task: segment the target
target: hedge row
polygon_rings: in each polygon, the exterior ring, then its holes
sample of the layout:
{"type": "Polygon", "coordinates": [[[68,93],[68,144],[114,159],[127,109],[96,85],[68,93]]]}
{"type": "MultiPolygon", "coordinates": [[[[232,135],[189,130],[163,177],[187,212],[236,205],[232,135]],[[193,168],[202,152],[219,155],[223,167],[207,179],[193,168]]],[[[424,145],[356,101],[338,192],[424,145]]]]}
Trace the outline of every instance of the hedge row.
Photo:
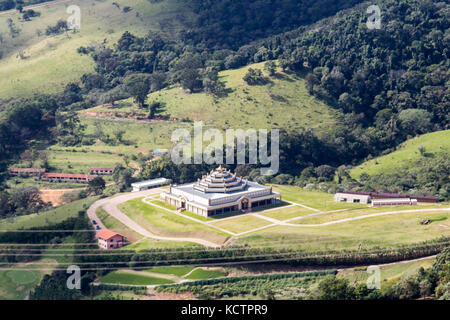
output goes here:
{"type": "Polygon", "coordinates": [[[220,283],[232,283],[240,281],[264,280],[272,280],[293,278],[310,277],[316,277],[328,275],[336,275],[338,271],[334,269],[335,270],[320,270],[304,272],[284,273],[267,274],[257,275],[240,276],[219,278],[199,280],[194,281],[184,282],[180,284],[167,284],[158,286],[158,288],[164,289],[162,288],[177,286],[181,285],[185,286],[208,285],[220,283]]]}

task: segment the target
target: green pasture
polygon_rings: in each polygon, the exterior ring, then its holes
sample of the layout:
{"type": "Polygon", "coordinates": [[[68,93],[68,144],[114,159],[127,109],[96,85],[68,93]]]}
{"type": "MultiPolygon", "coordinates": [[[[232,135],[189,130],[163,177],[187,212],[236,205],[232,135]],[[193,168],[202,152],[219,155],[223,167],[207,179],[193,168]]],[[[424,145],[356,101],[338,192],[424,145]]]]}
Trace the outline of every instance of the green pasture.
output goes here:
{"type": "Polygon", "coordinates": [[[350,172],[352,178],[359,179],[361,174],[365,173],[371,176],[383,173],[384,174],[390,174],[395,173],[398,169],[409,166],[417,160],[425,158],[431,158],[443,155],[448,155],[450,152],[450,130],[445,130],[422,135],[408,140],[399,146],[397,150],[387,155],[370,160],[354,168],[350,172]],[[422,144],[425,148],[424,156],[420,154],[419,148],[422,144]]]}
{"type": "Polygon", "coordinates": [[[368,205],[348,203],[334,202],[334,194],[327,193],[322,191],[312,190],[308,190],[296,186],[280,185],[272,185],[274,188],[274,190],[280,192],[282,195],[283,200],[289,201],[304,205],[317,210],[326,211],[345,209],[352,209],[367,208],[368,205]]]}
{"type": "Polygon", "coordinates": [[[0,219],[0,230],[13,230],[26,229],[38,227],[44,227],[50,225],[59,223],[69,218],[77,217],[79,211],[85,210],[94,202],[99,199],[97,197],[92,197],[80,200],[79,200],[60,207],[39,213],[21,216],[0,219]]]}
{"type": "Polygon", "coordinates": [[[151,232],[161,236],[202,238],[213,242],[223,244],[229,235],[218,230],[179,216],[175,214],[148,204],[142,202],[142,198],[138,198],[127,202],[120,205],[119,208],[132,219],[151,232]]]}
{"type": "Polygon", "coordinates": [[[36,92],[53,93],[63,89],[64,85],[72,81],[78,81],[83,74],[94,71],[94,62],[89,56],[77,54],[77,50],[80,46],[101,45],[112,46],[126,30],[143,37],[150,30],[163,32],[166,36],[171,36],[182,27],[178,19],[173,18],[182,12],[186,17],[189,13],[183,10],[184,2],[176,0],[167,0],[153,3],[147,0],[120,0],[120,9],[113,5],[113,0],[96,1],[86,0],[78,0],[74,3],[81,8],[81,29],[76,33],[70,32],[55,36],[46,36],[45,31],[48,25],[55,25],[58,20],[65,20],[70,16],[66,11],[68,3],[56,4],[36,9],[41,15],[24,22],[18,12],[0,15],[0,31],[3,35],[2,50],[4,57],[0,62],[0,95],[2,97],[28,96],[36,92]],[[10,17],[20,32],[15,38],[10,37],[7,21],[10,17]],[[129,6],[133,9],[127,13],[121,10],[125,6],[129,6]],[[20,59],[18,53],[22,50],[25,58],[20,59]]]}

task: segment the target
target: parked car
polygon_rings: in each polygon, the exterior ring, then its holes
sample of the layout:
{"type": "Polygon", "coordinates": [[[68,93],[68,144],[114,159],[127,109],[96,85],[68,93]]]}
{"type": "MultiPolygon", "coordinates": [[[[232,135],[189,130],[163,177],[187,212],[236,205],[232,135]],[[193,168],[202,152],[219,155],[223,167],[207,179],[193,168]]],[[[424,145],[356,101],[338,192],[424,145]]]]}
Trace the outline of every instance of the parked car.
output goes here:
{"type": "Polygon", "coordinates": [[[97,225],[96,228],[96,230],[100,230],[101,228],[101,227],[97,225]]]}
{"type": "Polygon", "coordinates": [[[92,220],[92,222],[94,225],[98,225],[97,224],[96,220],[92,220]]]}

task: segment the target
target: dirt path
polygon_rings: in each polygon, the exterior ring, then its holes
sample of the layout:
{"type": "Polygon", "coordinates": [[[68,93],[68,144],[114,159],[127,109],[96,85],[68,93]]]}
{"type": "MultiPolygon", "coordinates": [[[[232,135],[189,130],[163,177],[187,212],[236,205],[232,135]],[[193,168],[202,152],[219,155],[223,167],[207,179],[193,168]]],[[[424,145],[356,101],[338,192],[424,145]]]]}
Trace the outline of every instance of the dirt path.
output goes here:
{"type": "Polygon", "coordinates": [[[185,242],[191,242],[200,244],[209,247],[219,247],[219,245],[203,239],[195,238],[187,238],[165,237],[155,235],[145,229],[122,212],[118,207],[119,204],[138,198],[161,193],[162,189],[157,188],[155,189],[147,190],[139,192],[123,194],[115,197],[102,199],[95,202],[87,211],[88,215],[91,220],[96,220],[100,227],[103,229],[105,228],[102,222],[98,218],[96,214],[96,210],[101,207],[110,215],[118,220],[129,228],[146,237],[158,240],[185,242]]]}

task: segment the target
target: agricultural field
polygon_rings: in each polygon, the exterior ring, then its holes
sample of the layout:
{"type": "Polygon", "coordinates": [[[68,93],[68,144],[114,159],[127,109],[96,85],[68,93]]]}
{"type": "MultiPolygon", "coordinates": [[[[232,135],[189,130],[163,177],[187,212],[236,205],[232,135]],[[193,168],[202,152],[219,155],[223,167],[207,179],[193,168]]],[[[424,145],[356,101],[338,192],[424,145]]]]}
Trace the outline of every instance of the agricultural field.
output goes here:
{"type": "Polygon", "coordinates": [[[261,275],[253,275],[233,277],[222,279],[188,282],[170,286],[161,286],[156,289],[160,292],[166,292],[177,293],[190,292],[200,299],[235,299],[239,300],[272,299],[281,299],[285,300],[294,299],[303,299],[307,294],[309,289],[323,279],[325,275],[335,274],[335,270],[320,271],[289,273],[276,273],[261,275]]]}
{"type": "Polygon", "coordinates": [[[196,280],[217,278],[226,276],[226,272],[221,268],[203,268],[192,266],[171,266],[167,267],[156,267],[140,271],[130,270],[119,270],[111,272],[97,280],[98,283],[138,285],[156,285],[173,283],[177,283],[188,280],[196,280]]]}
{"type": "Polygon", "coordinates": [[[169,277],[165,278],[161,277],[156,277],[146,274],[146,272],[142,271],[122,270],[114,271],[99,279],[98,282],[101,283],[117,284],[138,285],[152,285],[174,283],[169,277]]]}
{"type": "Polygon", "coordinates": [[[398,169],[411,166],[414,162],[424,158],[433,158],[450,154],[450,130],[446,130],[425,134],[406,141],[397,148],[397,150],[387,155],[376,158],[366,162],[352,169],[350,172],[351,178],[358,179],[363,172],[370,176],[380,174],[388,174],[395,173],[398,169]],[[426,148],[422,156],[419,150],[420,145],[426,148]]]}
{"type": "MultiPolygon", "coordinates": [[[[267,85],[257,86],[244,86],[242,78],[250,67],[262,69],[264,64],[256,64],[240,69],[223,71],[220,75],[230,92],[226,97],[217,98],[201,93],[186,94],[181,88],[173,87],[152,93],[148,96],[147,103],[158,101],[165,105],[161,115],[173,120],[140,120],[129,116],[148,112],[139,109],[131,99],[119,101],[113,106],[100,106],[79,112],[81,123],[86,127],[85,136],[94,139],[94,144],[71,147],[65,147],[58,144],[44,148],[49,154],[49,164],[52,171],[70,173],[87,173],[90,167],[111,167],[124,162],[124,156],[134,157],[140,154],[147,155],[155,149],[169,149],[173,146],[171,135],[174,130],[184,128],[192,131],[192,120],[203,120],[206,129],[212,127],[220,129],[230,128],[237,129],[260,128],[262,123],[267,128],[289,127],[293,130],[297,129],[310,128],[319,134],[336,123],[340,117],[336,111],[308,93],[303,79],[280,71],[267,85]],[[109,136],[113,136],[118,127],[125,132],[120,143],[108,144],[98,139],[98,130],[109,136]],[[284,100],[277,98],[282,96],[284,100]]],[[[22,185],[42,184],[29,178],[22,185]]],[[[19,162],[15,165],[28,166],[24,163],[19,162]]],[[[54,184],[42,186],[54,188],[54,184]]],[[[64,183],[64,188],[72,188],[64,183]]]]}
{"type": "Polygon", "coordinates": [[[420,204],[416,206],[370,207],[366,205],[347,203],[334,203],[332,194],[319,191],[310,191],[295,187],[278,185],[273,188],[282,191],[283,199],[300,200],[302,202],[293,202],[284,207],[263,209],[259,211],[227,217],[220,219],[203,218],[196,215],[187,213],[178,214],[155,197],[146,199],[147,203],[137,199],[121,204],[122,211],[140,225],[158,235],[178,235],[187,231],[190,237],[209,240],[204,235],[205,229],[221,234],[227,232],[228,237],[232,236],[231,243],[235,245],[248,245],[256,247],[291,248],[313,251],[322,250],[355,250],[361,247],[367,249],[393,247],[404,244],[410,244],[450,235],[450,209],[448,203],[430,204],[420,204]],[[431,220],[427,226],[420,223],[425,220],[431,220]],[[199,221],[198,225],[190,218],[194,218],[199,221]]]}
{"type": "Polygon", "coordinates": [[[41,13],[40,17],[35,17],[30,21],[22,21],[21,15],[17,12],[0,15],[0,32],[4,35],[2,45],[3,59],[0,60],[0,92],[0,97],[28,96],[38,91],[42,93],[54,93],[61,90],[66,83],[79,80],[82,75],[94,71],[94,62],[89,56],[77,54],[77,50],[80,46],[101,45],[112,46],[126,30],[138,35],[142,36],[151,31],[160,31],[167,35],[171,35],[183,26],[178,19],[172,19],[176,15],[182,13],[189,19],[183,7],[183,1],[170,0],[154,3],[147,0],[126,0],[120,1],[120,9],[113,5],[113,0],[98,1],[84,0],[79,0],[75,3],[81,8],[81,29],[77,33],[70,32],[55,36],[46,36],[45,31],[48,26],[55,25],[58,20],[65,20],[70,16],[66,11],[69,3],[54,4],[35,10],[41,13]],[[17,29],[21,32],[12,39],[8,30],[7,19],[12,19],[17,29]],[[124,6],[128,6],[133,9],[127,13],[123,11],[124,6]],[[22,60],[18,55],[22,51],[22,60]]]}

